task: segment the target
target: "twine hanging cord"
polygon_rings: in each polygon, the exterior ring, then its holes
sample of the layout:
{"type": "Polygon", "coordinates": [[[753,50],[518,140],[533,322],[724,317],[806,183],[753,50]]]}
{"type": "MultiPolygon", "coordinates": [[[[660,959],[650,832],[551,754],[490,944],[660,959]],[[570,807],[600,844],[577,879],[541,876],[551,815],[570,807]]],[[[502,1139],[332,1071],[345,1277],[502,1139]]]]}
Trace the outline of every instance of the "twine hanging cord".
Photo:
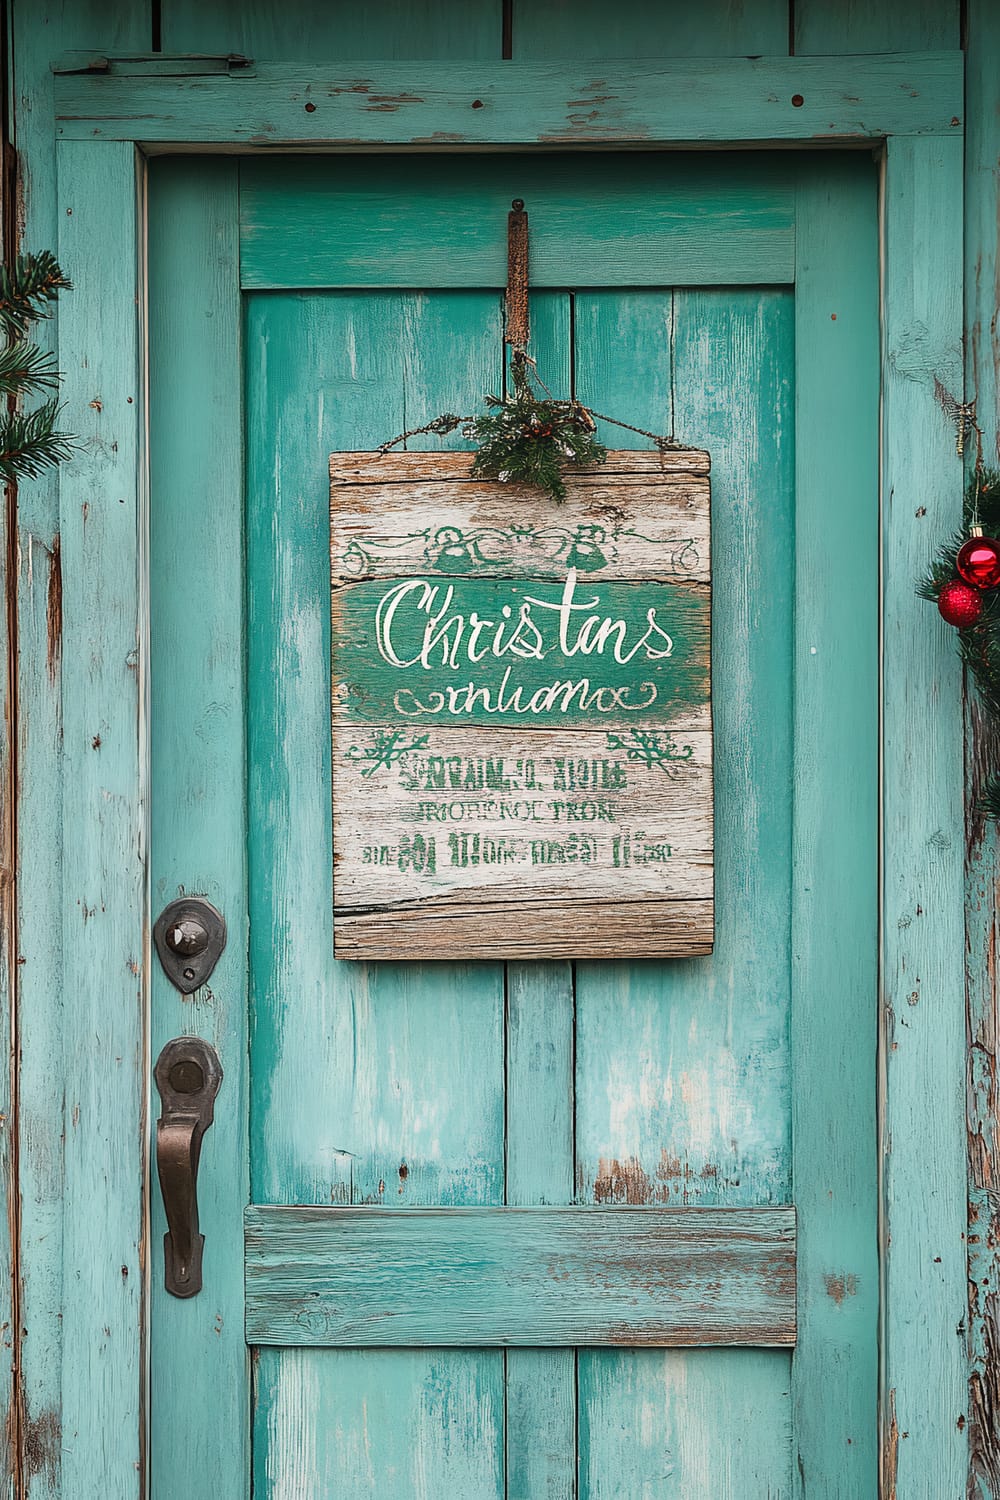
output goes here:
{"type": "MultiPolygon", "coordinates": [[[[519,400],[533,401],[529,383],[532,377],[545,394],[544,408],[556,419],[571,422],[580,432],[594,434],[597,420],[650,439],[661,453],[684,450],[672,435],[662,435],[593,411],[574,398],[567,401],[557,400],[538,374],[536,362],[526,353],[530,337],[529,308],[529,244],[528,217],[523,199],[515,198],[512,203],[507,225],[508,275],[505,297],[505,343],[511,347],[511,369],[514,391],[504,399],[490,395],[486,397],[486,405],[494,410],[510,405],[516,409],[519,400]]],[[[447,436],[461,426],[465,437],[476,440],[476,415],[459,416],[452,413],[443,413],[428,423],[405,431],[378,446],[377,452],[381,456],[413,437],[425,434],[447,436]]]]}
{"type": "MultiPolygon", "coordinates": [[[[554,410],[563,415],[572,416],[593,432],[599,421],[650,439],[661,453],[676,451],[688,451],[688,446],[677,441],[673,435],[659,434],[597,412],[574,399],[563,401],[556,400],[537,372],[536,362],[522,349],[515,347],[512,353],[512,362],[530,366],[533,377],[545,393],[554,410]]],[[[451,413],[443,413],[423,425],[409,429],[378,445],[376,451],[381,457],[399,445],[414,437],[427,434],[446,436],[475,420],[475,413],[462,416],[451,413]]],[[[501,398],[489,394],[486,399],[488,406],[498,407],[504,404],[501,398]]],[[[472,437],[471,431],[465,431],[463,435],[472,437]]]]}

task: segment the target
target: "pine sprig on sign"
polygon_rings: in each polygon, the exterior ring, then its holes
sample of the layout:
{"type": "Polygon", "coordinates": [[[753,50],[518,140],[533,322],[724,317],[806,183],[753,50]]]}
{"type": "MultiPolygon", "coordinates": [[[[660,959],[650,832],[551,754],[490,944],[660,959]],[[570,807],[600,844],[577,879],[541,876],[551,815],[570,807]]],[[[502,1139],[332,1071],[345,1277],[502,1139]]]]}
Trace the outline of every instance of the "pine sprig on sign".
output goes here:
{"type": "Polygon", "coordinates": [[[538,396],[532,391],[528,360],[516,351],[511,363],[513,391],[506,399],[487,396],[487,411],[471,419],[463,434],[479,444],[471,472],[477,476],[534,485],[544,489],[558,502],[566,498],[563,467],[604,463],[608,451],[595,437],[595,421],[582,403],[538,396]]]}
{"type": "MultiPolygon", "coordinates": [[[[962,529],[942,546],[916,589],[920,597],[936,603],[943,587],[958,576],[957,557],[973,526],[981,527],[986,536],[1000,535],[1000,471],[985,471],[974,475],[967,488],[963,505],[962,529]]],[[[1000,588],[982,593],[982,612],[976,623],[958,630],[959,653],[964,666],[974,681],[979,698],[991,727],[1000,732],[1000,588]]],[[[1000,819],[1000,776],[1000,772],[988,779],[980,799],[980,810],[990,817],[1000,819]]]]}
{"type": "Polygon", "coordinates": [[[22,478],[37,478],[41,473],[71,457],[76,441],[56,427],[60,408],[54,396],[32,411],[24,411],[16,404],[23,395],[58,389],[59,375],[53,357],[25,338],[26,327],[37,320],[49,317],[59,292],[72,287],[51,251],[35,255],[19,256],[13,266],[0,269],[0,328],[7,342],[0,347],[0,398],[7,408],[0,419],[0,480],[12,482],[22,478]]]}

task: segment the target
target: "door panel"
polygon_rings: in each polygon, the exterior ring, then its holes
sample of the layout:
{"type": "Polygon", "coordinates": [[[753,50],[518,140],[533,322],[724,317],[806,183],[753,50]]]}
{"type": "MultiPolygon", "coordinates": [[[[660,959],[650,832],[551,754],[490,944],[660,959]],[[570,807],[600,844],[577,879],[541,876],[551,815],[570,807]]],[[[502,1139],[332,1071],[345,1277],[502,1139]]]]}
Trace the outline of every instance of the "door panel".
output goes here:
{"type": "MultiPolygon", "coordinates": [[[[722,285],[708,247],[727,232],[726,195],[787,226],[793,209],[799,259],[818,236],[798,209],[817,175],[825,182],[825,234],[841,233],[867,271],[849,307],[869,310],[872,326],[843,332],[862,392],[870,392],[875,359],[874,186],[869,163],[744,163],[738,195],[732,158],[629,158],[626,183],[645,196],[648,232],[630,270],[612,159],[529,164],[535,193],[591,202],[590,244],[617,233],[614,276],[532,294],[532,352],[553,391],[575,390],[596,409],[709,448],[713,459],[713,672],[715,685],[717,944],[711,959],[663,962],[492,965],[335,963],[332,958],[328,582],[327,453],[367,446],[446,410],[472,411],[503,382],[501,299],[495,283],[460,287],[461,225],[520,190],[516,159],[483,163],[481,192],[469,161],[365,162],[371,214],[393,213],[398,242],[382,273],[365,248],[357,163],[252,163],[243,169],[244,361],[246,401],[250,1195],[252,1203],[388,1207],[559,1204],[756,1207],[791,1203],[819,1165],[796,1154],[791,1121],[814,1090],[852,1214],[869,1226],[864,1245],[816,1247],[800,1265],[800,1297],[862,1265],[864,1313],[837,1354],[844,1408],[869,1412],[846,1436],[845,1458],[862,1494],[874,1491],[875,1217],[874,1076],[844,1081],[842,1114],[794,1067],[793,1034],[826,998],[792,991],[803,949],[793,947],[795,814],[804,787],[838,818],[845,779],[874,788],[875,607],[845,644],[860,707],[841,694],[853,738],[834,764],[797,762],[796,718],[804,666],[795,637],[811,614],[795,590],[796,534],[828,497],[796,490],[797,332],[805,316],[818,328],[845,304],[834,274],[793,287],[748,285],[730,245],[731,285],[722,285]],[[466,216],[437,215],[440,257],[429,254],[425,219],[413,233],[422,278],[440,263],[440,286],[411,284],[403,205],[442,200],[441,177],[466,216]],[[647,245],[657,227],[688,222],[697,179],[699,229],[676,288],[656,281],[670,257],[647,245]],[[335,270],[338,237],[367,266],[357,286],[335,270]],[[351,233],[330,230],[339,208],[351,233]]],[[[819,1401],[832,1342],[785,1352],[754,1349],[574,1350],[261,1348],[254,1353],[253,1491],[260,1496],[594,1497],[791,1495],[801,1401],[819,1401]]],[[[874,876],[838,890],[828,918],[860,954],[856,982],[835,1003],[844,1038],[874,1024],[874,876]]],[[[874,796],[864,792],[841,818],[839,836],[860,866],[873,845],[874,796]]],[[[154,1381],[170,1393],[174,1310],[159,1293],[154,1303],[154,1381]]],[[[870,489],[830,524],[875,552],[874,449],[870,489]]],[[[532,224],[541,263],[554,266],[574,220],[542,211],[532,224]]],[[[846,399],[841,430],[867,454],[873,430],[861,399],[846,399]]],[[[171,493],[154,381],[154,495],[171,493]]],[[[173,604],[153,600],[157,661],[168,659],[173,604]]],[[[156,889],[174,895],[182,853],[175,835],[156,889]]],[[[193,185],[204,165],[154,164],[153,188],[182,172],[193,185]]],[[[160,381],[177,380],[181,356],[161,337],[160,381]]],[[[646,439],[606,427],[609,444],[645,446],[646,439]]],[[[840,1494],[841,1473],[830,1470],[815,1493],[840,1494]]],[[[212,1197],[208,1187],[206,1284],[211,1276],[212,1197]]],[[[850,612],[837,604],[826,623],[836,635],[850,612]]],[[[172,231],[154,210],[153,247],[172,231]]],[[[153,660],[154,734],[161,671],[153,660]]],[[[485,216],[502,244],[503,213],[485,216]]],[[[159,546],[177,537],[164,516],[159,546]]],[[[154,1497],[159,1423],[154,1398],[154,1497]]]]}

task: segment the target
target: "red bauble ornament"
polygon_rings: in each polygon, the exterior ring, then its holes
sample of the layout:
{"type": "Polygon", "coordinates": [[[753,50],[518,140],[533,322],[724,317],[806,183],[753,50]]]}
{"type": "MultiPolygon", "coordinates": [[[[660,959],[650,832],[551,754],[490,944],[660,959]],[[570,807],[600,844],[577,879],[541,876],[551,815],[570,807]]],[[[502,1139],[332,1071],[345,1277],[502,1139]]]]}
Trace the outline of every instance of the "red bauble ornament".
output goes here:
{"type": "Polygon", "coordinates": [[[965,583],[978,589],[985,590],[996,588],[1000,582],[1000,544],[997,540],[980,535],[973,535],[959,550],[956,562],[958,572],[965,583]]]}
{"type": "Polygon", "coordinates": [[[941,615],[947,623],[958,628],[966,628],[975,624],[980,618],[983,608],[982,594],[975,588],[960,580],[954,580],[947,583],[942,587],[938,596],[938,607],[941,615]]]}

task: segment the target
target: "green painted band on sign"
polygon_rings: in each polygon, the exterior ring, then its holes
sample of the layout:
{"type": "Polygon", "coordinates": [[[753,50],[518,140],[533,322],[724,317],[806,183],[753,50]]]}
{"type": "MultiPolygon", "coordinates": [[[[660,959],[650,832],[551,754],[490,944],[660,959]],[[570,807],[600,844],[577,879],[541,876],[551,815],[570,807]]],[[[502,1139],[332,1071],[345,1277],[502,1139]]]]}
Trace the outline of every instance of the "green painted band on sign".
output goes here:
{"type": "Polygon", "coordinates": [[[335,685],[335,712],[349,722],[408,722],[428,724],[603,727],[630,721],[665,724],[706,703],[709,691],[709,603],[707,590],[697,586],[643,582],[600,582],[569,570],[564,579],[530,581],[447,578],[417,575],[397,580],[367,580],[346,587],[334,602],[335,657],[344,674],[335,685]],[[358,677],[347,675],[357,663],[358,677]]]}

